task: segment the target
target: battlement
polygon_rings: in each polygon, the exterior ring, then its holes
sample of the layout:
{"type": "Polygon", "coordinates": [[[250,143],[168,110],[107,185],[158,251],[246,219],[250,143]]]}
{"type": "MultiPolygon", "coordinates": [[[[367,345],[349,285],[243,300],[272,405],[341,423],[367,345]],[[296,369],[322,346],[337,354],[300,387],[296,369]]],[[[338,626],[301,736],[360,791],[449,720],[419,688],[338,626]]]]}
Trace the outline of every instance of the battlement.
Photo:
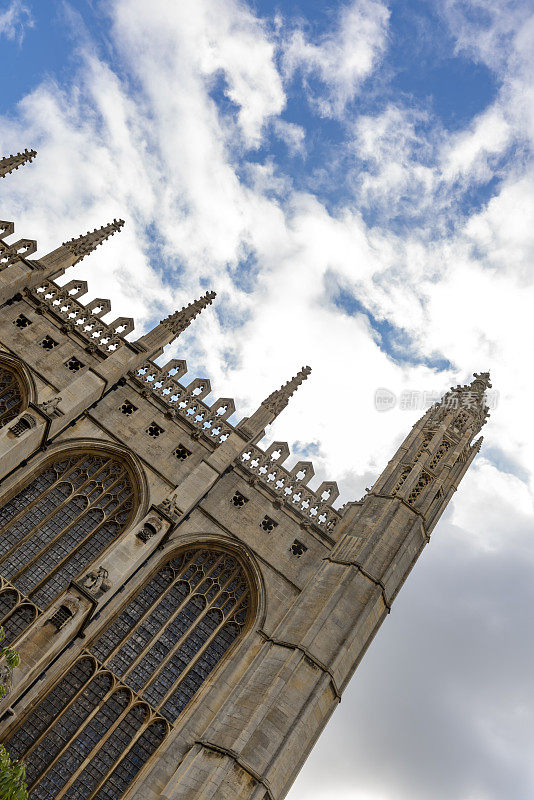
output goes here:
{"type": "Polygon", "coordinates": [[[35,240],[21,239],[12,243],[5,242],[6,238],[14,234],[15,228],[14,223],[9,221],[0,220],[0,271],[1,271],[34,253],[37,249],[37,244],[35,240]]]}
{"type": "Polygon", "coordinates": [[[286,442],[274,442],[264,452],[258,445],[248,445],[241,454],[239,460],[241,466],[255,477],[262,485],[279,498],[281,503],[294,511],[326,533],[332,533],[342,515],[332,505],[339,495],[339,490],[336,482],[324,482],[314,491],[307,486],[314,474],[313,464],[308,461],[298,461],[291,470],[286,470],[282,465],[289,455],[289,448],[286,442]]]}
{"type": "Polygon", "coordinates": [[[46,306],[53,315],[63,322],[62,328],[67,332],[74,332],[84,339],[92,350],[105,357],[114,352],[125,343],[125,335],[134,331],[134,320],[128,317],[120,317],[110,323],[103,322],[101,317],[110,312],[111,304],[108,299],[96,298],[85,305],[78,301],[80,297],[87,293],[88,289],[87,283],[82,280],[73,280],[60,287],[51,279],[39,285],[30,295],[38,307],[46,306]]]}
{"type": "Polygon", "coordinates": [[[180,417],[188,422],[202,435],[217,446],[225,441],[235,428],[227,420],[235,411],[234,399],[229,398],[220,398],[208,406],[203,400],[211,391],[210,381],[206,378],[196,378],[185,387],[179,380],[188,370],[185,360],[174,359],[161,367],[151,361],[145,362],[140,368],[130,375],[139,385],[143,393],[153,393],[166,404],[172,416],[180,417]]]}

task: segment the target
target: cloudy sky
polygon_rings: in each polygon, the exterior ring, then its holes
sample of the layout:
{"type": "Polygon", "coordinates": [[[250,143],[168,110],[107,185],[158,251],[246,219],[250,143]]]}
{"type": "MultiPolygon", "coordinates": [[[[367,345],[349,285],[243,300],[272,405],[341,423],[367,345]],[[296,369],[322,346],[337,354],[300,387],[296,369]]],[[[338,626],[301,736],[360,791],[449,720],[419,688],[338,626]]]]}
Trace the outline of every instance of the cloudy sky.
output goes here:
{"type": "Polygon", "coordinates": [[[534,656],[532,610],[534,605],[533,416],[534,98],[534,13],[531,0],[255,0],[70,0],[0,0],[0,150],[6,154],[32,146],[40,152],[35,163],[1,181],[1,218],[15,220],[19,236],[37,239],[41,255],[62,241],[121,215],[127,227],[67,276],[87,278],[93,296],[111,297],[115,316],[135,316],[138,333],[210,287],[219,297],[169,354],[188,357],[189,379],[208,374],[216,396],[235,396],[239,418],[305,363],[314,371],[269,435],[289,441],[294,457],[313,457],[318,479],[338,479],[342,502],[358,497],[376,477],[424,407],[424,402],[480,370],[491,369],[494,391],[485,444],[288,798],[295,800],[531,800],[534,795],[534,656]],[[375,409],[375,390],[392,390],[398,403],[390,412],[375,409]]]}

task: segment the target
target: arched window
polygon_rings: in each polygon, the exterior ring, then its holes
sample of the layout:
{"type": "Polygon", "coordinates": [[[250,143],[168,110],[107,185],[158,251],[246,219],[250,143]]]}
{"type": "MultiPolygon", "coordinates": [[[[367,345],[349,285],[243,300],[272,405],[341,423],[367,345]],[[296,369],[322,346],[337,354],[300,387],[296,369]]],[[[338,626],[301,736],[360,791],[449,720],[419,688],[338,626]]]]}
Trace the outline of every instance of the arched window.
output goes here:
{"type": "Polygon", "coordinates": [[[129,689],[119,684],[110,671],[99,668],[94,659],[83,655],[47,695],[44,701],[28,716],[6,744],[11,756],[25,758],[27,779],[31,800],[44,800],[66,798],[105,800],[118,800],[144,763],[164,739],[169,725],[152,711],[147,704],[139,701],[129,689]]]}
{"type": "Polygon", "coordinates": [[[20,380],[15,371],[9,368],[4,364],[0,364],[0,428],[4,426],[17,416],[23,408],[24,402],[24,394],[20,380]]]}
{"type": "Polygon", "coordinates": [[[31,800],[74,798],[78,800],[119,800],[138,772],[158,747],[181,712],[242,632],[251,613],[250,595],[246,575],[238,560],[222,551],[196,547],[173,557],[145,584],[89,647],[90,653],[83,655],[20,724],[5,744],[11,756],[25,759],[31,800]]]}
{"type": "Polygon", "coordinates": [[[249,600],[248,583],[239,562],[227,553],[202,548],[188,550],[168,562],[144,587],[90,648],[92,653],[171,722],[175,720],[240,633],[248,618],[249,600]]]}
{"type": "Polygon", "coordinates": [[[0,509],[0,575],[11,583],[40,609],[48,607],[62,591],[102,554],[107,547],[127,526],[134,510],[132,482],[124,462],[104,453],[79,453],[60,455],[46,465],[32,481],[0,509]]]}

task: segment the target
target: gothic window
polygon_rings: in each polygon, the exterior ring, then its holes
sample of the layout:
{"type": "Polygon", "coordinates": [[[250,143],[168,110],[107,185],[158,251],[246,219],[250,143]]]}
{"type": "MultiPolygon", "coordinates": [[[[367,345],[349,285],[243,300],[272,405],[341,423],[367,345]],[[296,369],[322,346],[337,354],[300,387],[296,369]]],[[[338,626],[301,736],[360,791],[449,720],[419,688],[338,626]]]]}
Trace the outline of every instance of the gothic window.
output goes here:
{"type": "Polygon", "coordinates": [[[141,767],[163,740],[168,730],[168,724],[145,703],[138,700],[128,688],[118,683],[109,670],[99,669],[94,659],[85,655],[76,662],[36,708],[25,718],[6,743],[10,753],[24,758],[31,800],[74,798],[78,800],[119,800],[141,767]]]}
{"type": "Polygon", "coordinates": [[[31,325],[33,323],[27,317],[22,314],[21,314],[14,320],[14,323],[17,327],[21,328],[25,328],[31,325]]]}
{"type": "Polygon", "coordinates": [[[44,339],[40,343],[42,348],[49,351],[56,347],[58,343],[50,336],[46,335],[44,339]]]}
{"type": "Polygon", "coordinates": [[[101,555],[108,546],[126,527],[132,515],[134,503],[132,483],[124,463],[103,453],[78,453],[59,457],[47,464],[32,481],[0,509],[0,573],[41,610],[47,608],[61,592],[101,555]]]}
{"type": "Polygon", "coordinates": [[[177,448],[173,451],[173,455],[179,460],[185,460],[191,455],[191,451],[187,449],[183,444],[179,444],[177,448]]]}
{"type": "Polygon", "coordinates": [[[461,411],[457,416],[454,422],[454,426],[459,432],[463,432],[467,427],[470,420],[469,414],[465,411],[461,411]]]}
{"type": "Polygon", "coordinates": [[[90,646],[91,654],[84,654],[16,727],[5,744],[12,758],[24,758],[31,800],[68,800],[120,800],[141,768],[158,748],[175,720],[239,636],[250,614],[250,600],[247,579],[238,561],[227,553],[203,548],[193,548],[172,558],[145,584],[90,646]]]}
{"type": "Polygon", "coordinates": [[[152,422],[148,427],[146,432],[153,438],[159,437],[164,431],[156,422],[152,422]]]}
{"type": "Polygon", "coordinates": [[[422,492],[427,485],[433,481],[432,477],[428,473],[422,472],[418,480],[408,496],[407,502],[411,505],[413,505],[419,497],[422,492]]]}
{"type": "Polygon", "coordinates": [[[93,654],[170,721],[175,720],[240,633],[247,620],[250,602],[246,578],[238,562],[227,554],[205,549],[194,549],[186,552],[168,562],[144,587],[91,647],[93,654]]]}
{"type": "Polygon", "coordinates": [[[428,465],[429,469],[434,470],[435,468],[452,447],[452,443],[445,439],[441,443],[436,452],[434,456],[428,465]]]}
{"type": "Polygon", "coordinates": [[[242,507],[243,506],[248,502],[248,498],[247,498],[239,492],[237,490],[232,497],[232,502],[234,506],[238,507],[242,507]]]}
{"type": "Polygon", "coordinates": [[[20,382],[14,371],[9,369],[4,365],[0,365],[0,427],[4,426],[18,415],[22,409],[23,405],[23,393],[20,382]]]}
{"type": "Polygon", "coordinates": [[[298,558],[306,552],[308,548],[301,542],[298,540],[296,538],[290,548],[290,552],[298,558]]]}
{"type": "Polygon", "coordinates": [[[278,523],[270,518],[267,514],[260,523],[260,526],[264,531],[269,533],[273,531],[275,527],[277,527],[278,523]]]}
{"type": "Polygon", "coordinates": [[[76,372],[82,369],[84,365],[73,355],[65,364],[70,371],[76,372]]]}
{"type": "Polygon", "coordinates": [[[38,609],[32,604],[24,601],[18,591],[12,587],[4,585],[0,592],[0,625],[3,629],[5,634],[3,645],[10,645],[34,620],[38,614],[38,609]]]}

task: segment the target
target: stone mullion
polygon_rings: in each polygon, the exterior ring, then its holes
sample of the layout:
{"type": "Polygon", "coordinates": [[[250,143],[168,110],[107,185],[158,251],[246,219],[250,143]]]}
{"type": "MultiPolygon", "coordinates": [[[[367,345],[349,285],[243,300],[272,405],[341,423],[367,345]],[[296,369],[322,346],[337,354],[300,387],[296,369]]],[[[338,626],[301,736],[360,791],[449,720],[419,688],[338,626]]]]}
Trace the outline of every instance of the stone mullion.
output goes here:
{"type": "MultiPolygon", "coordinates": [[[[11,527],[30,511],[34,508],[37,503],[61,483],[69,483],[68,476],[71,472],[77,468],[78,460],[68,472],[57,477],[55,481],[45,492],[41,494],[6,524],[0,530],[0,534],[7,528],[11,527]]],[[[39,522],[39,528],[49,522],[51,518],[78,494],[89,482],[95,478],[108,462],[104,462],[95,474],[86,479],[82,485],[76,488],[71,484],[73,490],[69,496],[65,498],[39,522]]],[[[35,525],[32,530],[25,535],[2,556],[0,558],[0,570],[2,562],[8,557],[18,548],[32,537],[35,531],[35,525]]],[[[60,533],[52,539],[46,547],[46,549],[62,534],[60,533]]],[[[89,504],[83,513],[89,509],[89,504]]]]}
{"type": "MultiPolygon", "coordinates": [[[[102,663],[108,663],[122,647],[125,643],[137,630],[145,621],[172,589],[178,580],[187,580],[179,577],[183,572],[175,576],[169,585],[155,600],[128,631],[127,635],[119,641],[119,642],[110,652],[102,663]]],[[[131,597],[126,600],[124,605],[109,625],[96,635],[92,643],[93,644],[108,631],[121,614],[127,609],[129,604],[133,598],[131,597]]],[[[186,600],[191,597],[191,592],[186,596],[186,600]]],[[[140,588],[142,590],[147,584],[140,588]]],[[[186,567],[190,566],[189,562],[186,567]]],[[[158,574],[157,572],[152,577],[158,574]]],[[[182,608],[183,604],[179,606],[182,608]]]]}
{"type": "Polygon", "coordinates": [[[13,374],[3,366],[0,366],[10,377],[10,383],[3,385],[0,395],[0,409],[2,403],[6,403],[6,408],[4,410],[0,410],[0,428],[7,424],[21,412],[23,400],[23,396],[21,392],[19,383],[13,374]],[[13,407],[7,407],[7,401],[4,401],[5,393],[11,389],[12,387],[17,396],[17,401],[16,406],[18,402],[18,409],[14,415],[12,413],[13,407]]]}
{"type": "MultiPolygon", "coordinates": [[[[81,497],[86,497],[89,502],[87,506],[70,522],[43,547],[27,564],[12,575],[12,581],[24,574],[34,563],[38,559],[48,551],[52,546],[75,526],[95,505],[109,490],[105,489],[95,500],[90,501],[86,494],[81,497]]],[[[54,510],[46,519],[39,523],[39,529],[48,522],[59,511],[63,508],[75,497],[79,496],[81,490],[90,481],[86,481],[83,485],[58,505],[54,510]]],[[[31,534],[28,534],[17,546],[31,538],[31,534]]],[[[48,576],[56,572],[56,567],[48,576]]],[[[63,563],[64,559],[57,565],[59,566],[63,563]]],[[[36,585],[32,590],[33,593],[37,587],[36,585]]],[[[118,478],[113,485],[115,485],[120,478],[118,478]]],[[[108,518],[104,516],[104,523],[108,518]]],[[[4,559],[10,554],[7,552],[4,559]]],[[[99,528],[95,528],[93,532],[99,528]]],[[[102,524],[101,522],[98,527],[102,524]]]]}
{"type": "MultiPolygon", "coordinates": [[[[228,585],[240,572],[239,565],[232,572],[225,583],[209,603],[206,600],[206,606],[195,620],[193,626],[186,631],[175,644],[153,673],[150,678],[141,691],[145,691],[159,675],[172,657],[184,643],[191,634],[194,629],[204,618],[208,612],[214,608],[214,603],[217,599],[225,590],[228,585]]],[[[221,609],[221,614],[223,614],[223,619],[221,623],[225,621],[224,615],[221,609]]],[[[174,620],[177,615],[172,616],[174,620]]],[[[159,708],[161,704],[156,707],[159,708]]]]}
{"type": "MultiPolygon", "coordinates": [[[[71,788],[77,779],[92,760],[105,746],[107,741],[115,731],[136,703],[136,698],[128,687],[122,687],[116,683],[113,690],[112,694],[118,691],[127,691],[130,695],[130,700],[125,708],[120,714],[115,721],[101,738],[97,747],[92,749],[74,772],[70,776],[68,781],[56,796],[55,800],[61,800],[71,788]]],[[[111,695],[107,695],[98,705],[89,718],[93,718],[95,714],[107,701],[111,695]]],[[[80,733],[78,733],[72,738],[70,743],[73,743],[80,733]]]]}
{"type": "MultiPolygon", "coordinates": [[[[191,562],[187,562],[182,568],[181,572],[175,572],[175,576],[167,588],[163,591],[149,608],[145,611],[134,625],[129,630],[127,636],[122,639],[110,652],[103,663],[108,663],[122,647],[125,643],[137,630],[146,620],[162,600],[168,595],[175,585],[177,581],[187,582],[183,575],[191,565],[191,562]]],[[[111,624],[95,637],[94,641],[97,642],[99,637],[106,633],[115,621],[127,608],[132,599],[130,596],[111,624]]],[[[189,592],[184,600],[173,614],[172,619],[176,618],[175,617],[191,597],[193,593],[189,592]]],[[[213,570],[220,562],[222,555],[214,564],[210,570],[210,575],[213,570]]],[[[150,582],[149,580],[142,588],[150,582]]],[[[135,663],[139,660],[138,656],[135,663]]],[[[157,572],[152,577],[158,574],[157,572]]],[[[174,569],[168,565],[169,568],[174,569]]],[[[145,650],[141,652],[144,654],[145,650]]]]}
{"type": "MultiPolygon", "coordinates": [[[[111,675],[112,683],[110,688],[99,701],[93,709],[83,721],[80,726],[61,749],[31,787],[31,789],[35,788],[50,771],[87,726],[92,720],[98,711],[117,689],[123,687],[118,687],[118,683],[114,674],[109,670],[97,670],[87,683],[84,686],[82,690],[86,688],[92,680],[100,674],[107,672],[111,675]]],[[[72,704],[74,697],[59,716],[54,721],[54,725],[58,720],[72,704]]],[[[58,794],[54,800],[58,800],[59,796],[58,794]]],[[[27,754],[23,757],[27,759],[27,754]]]]}
{"type": "Polygon", "coordinates": [[[29,602],[25,596],[14,586],[4,586],[4,580],[0,578],[0,590],[3,594],[4,591],[12,591],[16,593],[18,598],[13,606],[2,616],[0,616],[0,627],[6,619],[10,616],[12,612],[24,602],[29,602]]]}
{"type": "MultiPolygon", "coordinates": [[[[52,725],[55,725],[64,715],[71,706],[83,692],[94,678],[104,670],[99,669],[97,660],[92,655],[91,657],[95,663],[95,671],[90,675],[86,681],[73,696],[68,703],[59,713],[54,719],[52,725]]],[[[24,752],[23,759],[26,760],[49,732],[51,728],[47,728],[33,741],[30,747],[24,752]]],[[[41,697],[40,702],[56,687],[60,680],[59,680],[49,688],[45,695],[41,697]]],[[[72,663],[71,668],[88,655],[83,654],[72,663]]],[[[21,726],[25,724],[26,720],[31,716],[31,711],[27,717],[22,718],[21,726]]],[[[37,778],[36,785],[41,779],[45,773],[37,778]]],[[[61,677],[65,677],[67,673],[63,673],[61,677]]],[[[32,711],[36,708],[33,706],[32,711]]],[[[17,727],[14,732],[19,729],[17,727]]]]}
{"type": "MultiPolygon", "coordinates": [[[[139,728],[123,751],[120,757],[110,768],[103,779],[101,779],[94,790],[90,794],[86,800],[92,800],[98,793],[115,770],[128,754],[138,740],[152,723],[156,721],[163,721],[167,727],[167,736],[170,729],[169,722],[151,709],[147,701],[140,702],[136,700],[131,706],[129,710],[136,705],[146,705],[148,712],[148,718],[139,728]]],[[[152,754],[153,755],[165,740],[165,737],[152,754]]],[[[146,761],[141,768],[142,769],[146,765],[146,761]]]]}
{"type": "MultiPolygon", "coordinates": [[[[53,576],[77,553],[79,549],[107,523],[114,520],[110,517],[104,517],[99,524],[94,528],[60,561],[56,565],[40,582],[33,587],[29,593],[29,598],[45,583],[53,576]]],[[[23,570],[19,571],[19,575],[23,575],[26,570],[35,560],[43,555],[48,550],[53,543],[57,541],[60,537],[56,537],[53,541],[34,558],[23,570]]],[[[88,506],[81,515],[76,518],[75,522],[64,529],[60,536],[64,535],[90,510],[91,506],[88,506]]],[[[96,555],[88,564],[93,564],[97,557],[103,558],[105,550],[113,543],[109,543],[104,550],[96,555]]],[[[114,513],[118,512],[129,498],[125,498],[114,511],[114,513]]]]}
{"type": "MultiPolygon", "coordinates": [[[[62,482],[68,482],[68,475],[76,468],[79,461],[76,461],[70,469],[66,473],[62,473],[60,478],[56,471],[56,478],[53,483],[20,511],[16,514],[6,523],[0,527],[0,534],[4,533],[4,531],[20,521],[39,501],[45,497],[62,482]]],[[[44,519],[45,522],[62,504],[63,500],[60,505],[55,507],[54,511],[50,512],[44,519]]],[[[27,539],[32,534],[26,534],[15,547],[19,544],[27,539]]],[[[13,548],[0,558],[0,562],[9,555],[13,548]]],[[[2,503],[2,507],[9,502],[9,501],[2,503]]],[[[66,500],[70,499],[73,495],[71,494],[66,500]]]]}
{"type": "MultiPolygon", "coordinates": [[[[155,707],[159,711],[171,696],[198,661],[223,627],[231,620],[231,616],[238,612],[248,598],[248,593],[245,593],[242,597],[237,600],[231,610],[221,621],[217,627],[188,664],[184,671],[180,675],[178,682],[171,688],[160,702],[155,707]]],[[[239,623],[234,623],[242,629],[239,623]]],[[[176,649],[172,652],[177,652],[176,649]]]]}
{"type": "MultiPolygon", "coordinates": [[[[193,588],[186,596],[166,622],[159,630],[157,636],[159,637],[177,617],[197,591],[193,588]]],[[[122,679],[126,679],[126,676],[134,669],[147,653],[147,645],[123,673],[122,679]]],[[[205,573],[198,585],[199,587],[209,577],[225,556],[222,553],[214,563],[206,574],[205,573]]],[[[126,638],[122,640],[121,645],[125,644],[130,637],[134,629],[132,629],[126,638]]],[[[170,586],[168,592],[172,588],[178,579],[176,579],[170,586]]],[[[149,680],[150,683],[156,673],[154,673],[149,680]]],[[[150,614],[146,612],[144,619],[150,614]]],[[[196,619],[200,619],[203,613],[196,619]]],[[[110,657],[106,658],[107,663],[110,657]]],[[[150,610],[154,610],[154,605],[150,610]]],[[[150,639],[150,644],[154,641],[150,639]]]]}

